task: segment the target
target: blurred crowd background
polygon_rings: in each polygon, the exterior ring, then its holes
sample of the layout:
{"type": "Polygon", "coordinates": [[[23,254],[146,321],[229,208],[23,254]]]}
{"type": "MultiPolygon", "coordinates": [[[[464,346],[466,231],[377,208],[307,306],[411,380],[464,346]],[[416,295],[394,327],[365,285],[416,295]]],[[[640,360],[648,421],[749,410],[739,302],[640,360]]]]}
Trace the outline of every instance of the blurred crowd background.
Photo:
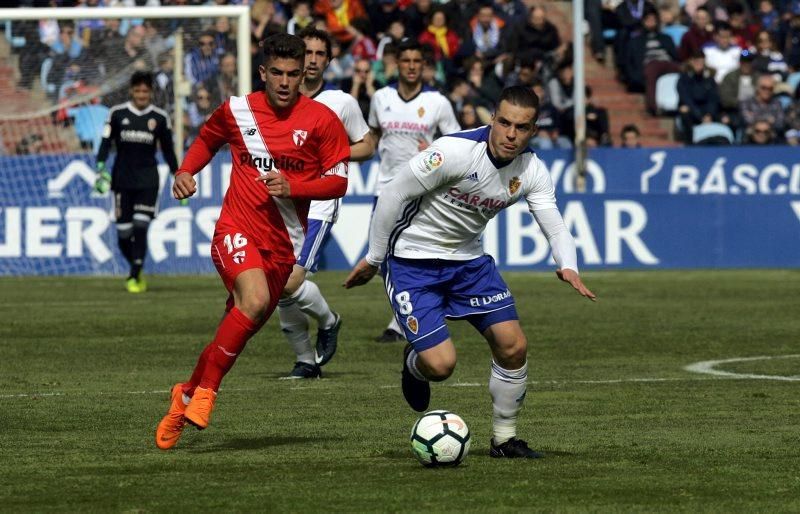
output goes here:
{"type": "MultiPolygon", "coordinates": [[[[631,146],[665,144],[797,144],[800,140],[800,0],[583,0],[586,18],[583,28],[587,52],[587,146],[631,146]]],[[[251,17],[252,90],[263,87],[258,74],[259,41],[276,31],[294,33],[311,24],[330,33],[334,38],[333,57],[325,75],[327,87],[343,89],[357,99],[366,119],[373,92],[397,79],[396,46],[403,38],[414,38],[428,46],[423,81],[448,96],[464,129],[488,123],[494,105],[503,87],[522,84],[532,88],[543,98],[538,133],[531,145],[537,148],[570,148],[574,137],[573,108],[573,68],[570,3],[529,0],[397,0],[256,0],[249,2],[251,17]]],[[[184,20],[159,19],[14,22],[4,25],[15,94],[36,91],[42,101],[65,106],[52,114],[55,123],[76,126],[82,113],[71,107],[70,98],[92,97],[91,108],[101,110],[127,99],[126,79],[135,68],[155,71],[155,104],[174,113],[173,77],[176,30],[181,27],[186,59],[180,64],[191,85],[183,121],[188,145],[212,110],[238,90],[235,26],[230,18],[184,20]]],[[[226,5],[226,0],[201,3],[184,0],[56,0],[44,1],[21,2],[21,8],[91,6],[226,5]]],[[[41,151],[42,134],[31,133],[4,144],[6,153],[26,154],[41,151]]]]}

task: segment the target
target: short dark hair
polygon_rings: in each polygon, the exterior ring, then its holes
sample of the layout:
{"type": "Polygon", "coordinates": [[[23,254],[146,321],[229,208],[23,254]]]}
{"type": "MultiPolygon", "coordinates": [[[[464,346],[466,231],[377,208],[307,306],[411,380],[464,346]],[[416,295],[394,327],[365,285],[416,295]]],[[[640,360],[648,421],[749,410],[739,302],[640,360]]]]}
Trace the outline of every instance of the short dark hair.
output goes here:
{"type": "Polygon", "coordinates": [[[398,43],[395,49],[395,56],[399,59],[402,53],[406,51],[418,51],[424,55],[423,45],[416,40],[411,38],[406,37],[398,43]]]}
{"type": "Polygon", "coordinates": [[[511,104],[521,107],[532,108],[536,111],[536,115],[534,119],[538,118],[540,103],[539,99],[535,92],[529,87],[518,85],[503,89],[497,103],[498,107],[502,101],[506,101],[511,104]]]}
{"type": "Polygon", "coordinates": [[[282,58],[298,60],[303,64],[305,59],[305,53],[306,47],[303,39],[297,36],[284,33],[277,33],[265,38],[262,44],[265,63],[274,58],[282,58]]]}
{"type": "Polygon", "coordinates": [[[317,39],[323,42],[325,46],[328,60],[332,59],[332,43],[330,35],[326,32],[309,25],[297,34],[302,40],[309,39],[317,39]]]}
{"type": "Polygon", "coordinates": [[[636,125],[634,124],[627,124],[622,128],[621,132],[621,136],[624,136],[625,133],[632,132],[639,136],[641,135],[640,131],[636,125]]]}
{"type": "Polygon", "coordinates": [[[146,85],[148,88],[153,89],[153,74],[148,71],[137,71],[132,74],[130,81],[130,86],[131,88],[135,87],[139,85],[146,85]]]}

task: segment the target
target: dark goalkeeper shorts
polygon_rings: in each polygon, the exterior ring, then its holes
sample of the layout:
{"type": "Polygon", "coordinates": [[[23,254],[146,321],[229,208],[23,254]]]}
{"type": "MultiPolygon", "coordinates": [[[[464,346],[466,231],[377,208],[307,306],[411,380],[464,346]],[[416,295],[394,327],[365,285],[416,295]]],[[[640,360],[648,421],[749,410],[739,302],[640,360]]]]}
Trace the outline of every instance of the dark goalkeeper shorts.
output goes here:
{"type": "Polygon", "coordinates": [[[150,222],[155,217],[157,212],[158,196],[158,188],[149,188],[147,189],[136,189],[115,191],[115,215],[117,224],[132,223],[134,219],[150,222]]]}

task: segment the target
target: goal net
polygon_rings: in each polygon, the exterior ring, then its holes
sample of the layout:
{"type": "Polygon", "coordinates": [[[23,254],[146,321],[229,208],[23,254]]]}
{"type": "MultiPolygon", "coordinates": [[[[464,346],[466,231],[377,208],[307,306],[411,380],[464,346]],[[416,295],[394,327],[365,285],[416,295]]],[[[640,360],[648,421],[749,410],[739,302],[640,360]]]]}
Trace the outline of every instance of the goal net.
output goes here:
{"type": "MultiPolygon", "coordinates": [[[[154,104],[171,114],[177,156],[193,139],[208,115],[229,96],[245,94],[251,90],[250,19],[246,6],[209,7],[0,9],[0,99],[0,269],[0,275],[114,274],[128,269],[117,249],[111,193],[102,196],[91,191],[95,176],[95,157],[110,107],[128,101],[129,79],[136,70],[151,70],[155,77],[154,104]]],[[[160,166],[162,191],[159,212],[150,229],[150,250],[145,267],[150,271],[190,273],[211,270],[207,247],[230,170],[224,156],[216,159],[201,179],[198,198],[181,207],[170,195],[171,178],[165,165],[160,166]]]]}

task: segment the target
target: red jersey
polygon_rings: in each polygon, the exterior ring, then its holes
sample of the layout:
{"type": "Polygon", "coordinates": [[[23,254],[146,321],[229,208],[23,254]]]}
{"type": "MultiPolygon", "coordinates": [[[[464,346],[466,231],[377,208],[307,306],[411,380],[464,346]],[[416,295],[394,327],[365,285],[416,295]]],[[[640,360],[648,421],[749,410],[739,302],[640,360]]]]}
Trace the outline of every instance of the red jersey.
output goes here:
{"type": "Polygon", "coordinates": [[[276,262],[293,263],[303,244],[310,201],[342,197],[346,188],[347,164],[350,154],[348,137],[340,120],[329,108],[302,95],[291,108],[275,112],[263,90],[243,97],[232,97],[217,109],[205,123],[197,138],[188,151],[179,171],[196,174],[207,164],[219,148],[227,142],[230,146],[233,165],[229,188],[225,196],[217,228],[232,225],[247,230],[259,248],[269,252],[276,262]],[[291,198],[278,198],[269,195],[265,184],[254,179],[269,172],[285,173],[290,182],[291,198]],[[326,182],[324,192],[318,186],[321,178],[326,182]],[[335,186],[336,192],[332,193],[331,185],[335,186]]]}

